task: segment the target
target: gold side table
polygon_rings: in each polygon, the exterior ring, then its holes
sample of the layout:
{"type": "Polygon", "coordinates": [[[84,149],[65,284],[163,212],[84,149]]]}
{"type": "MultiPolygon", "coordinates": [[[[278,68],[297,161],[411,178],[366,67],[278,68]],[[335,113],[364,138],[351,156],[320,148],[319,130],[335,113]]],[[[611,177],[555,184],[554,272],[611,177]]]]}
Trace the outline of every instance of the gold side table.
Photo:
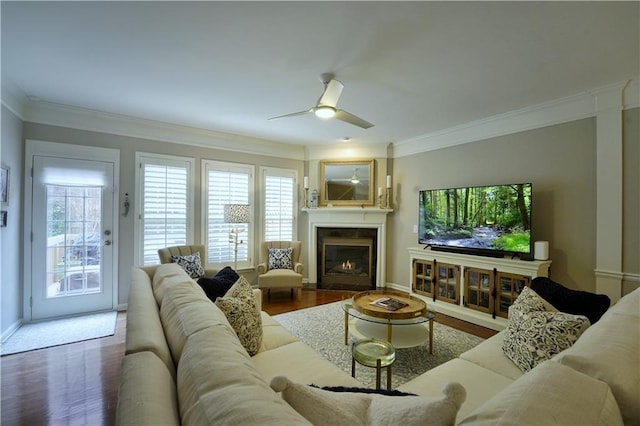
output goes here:
{"type": "Polygon", "coordinates": [[[369,339],[353,343],[352,352],[352,377],[355,377],[355,366],[356,362],[362,365],[369,367],[376,368],[376,389],[380,389],[381,373],[381,368],[387,368],[387,389],[391,390],[391,367],[395,360],[395,348],[387,341],[376,339],[369,339]]]}

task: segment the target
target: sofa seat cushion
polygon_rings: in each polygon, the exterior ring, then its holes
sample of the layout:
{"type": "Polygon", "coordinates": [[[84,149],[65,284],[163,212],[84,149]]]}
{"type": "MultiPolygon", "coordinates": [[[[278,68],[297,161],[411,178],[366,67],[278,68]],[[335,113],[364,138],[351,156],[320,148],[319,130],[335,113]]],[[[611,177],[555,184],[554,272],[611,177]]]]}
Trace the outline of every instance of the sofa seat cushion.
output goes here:
{"type": "Polygon", "coordinates": [[[279,323],[265,312],[261,312],[263,337],[260,352],[267,351],[299,340],[279,323]]]}
{"type": "Polygon", "coordinates": [[[309,423],[286,403],[273,391],[255,368],[244,348],[237,339],[229,339],[223,328],[211,327],[190,335],[185,345],[182,358],[178,366],[178,394],[182,425],[301,425],[309,423]]]}
{"type": "Polygon", "coordinates": [[[210,301],[195,282],[184,282],[167,289],[160,311],[160,315],[165,335],[175,364],[178,364],[185,344],[189,335],[208,327],[219,327],[225,329],[230,338],[237,340],[237,336],[224,314],[215,304],[210,301]]]}
{"type": "Polygon", "coordinates": [[[122,363],[115,424],[119,426],[156,425],[179,425],[180,423],[176,385],[174,379],[162,361],[151,352],[140,352],[124,356],[122,363]]]}
{"type": "Polygon", "coordinates": [[[459,358],[464,359],[502,375],[513,380],[517,379],[523,375],[523,371],[506,356],[502,348],[505,332],[504,330],[493,336],[473,348],[461,354],[459,358]]]}
{"type": "Polygon", "coordinates": [[[466,389],[467,396],[458,413],[458,419],[462,419],[497,393],[514,381],[502,375],[481,367],[471,362],[462,359],[456,358],[430,370],[397,388],[398,390],[425,396],[431,396],[436,397],[441,394],[445,385],[450,382],[458,382],[466,389]]]}
{"type": "Polygon", "coordinates": [[[152,351],[165,365],[175,379],[175,369],[172,357],[166,341],[159,314],[158,306],[153,296],[150,277],[140,268],[133,268],[128,300],[128,307],[126,319],[126,329],[125,354],[129,354],[146,351],[152,351]]]}
{"type": "Polygon", "coordinates": [[[596,425],[621,425],[622,421],[616,401],[607,384],[552,361],[548,361],[541,364],[500,392],[465,418],[460,421],[459,425],[521,425],[525,424],[538,425],[596,425]]]}
{"type": "Polygon", "coordinates": [[[361,383],[339,368],[303,342],[297,341],[267,351],[261,352],[252,357],[252,362],[263,377],[269,382],[276,376],[285,375],[291,380],[303,384],[314,384],[318,386],[340,386],[363,387],[361,383]]]}
{"type": "Polygon", "coordinates": [[[595,326],[589,328],[574,345],[557,356],[553,360],[608,384],[618,402],[625,424],[631,424],[640,425],[640,327],[638,319],[640,310],[640,288],[623,298],[606,313],[602,317],[595,326]]]}
{"type": "Polygon", "coordinates": [[[528,287],[524,287],[519,296],[509,308],[509,317],[503,340],[503,350],[506,356],[510,359],[524,372],[529,371],[537,365],[550,358],[573,345],[590,324],[587,317],[559,312],[552,312],[547,310],[544,305],[544,300],[528,287]]]}
{"type": "Polygon", "coordinates": [[[443,395],[436,397],[427,397],[414,395],[392,396],[379,393],[368,393],[344,391],[336,392],[293,382],[282,376],[278,376],[271,381],[271,387],[282,394],[282,398],[314,425],[350,426],[365,425],[375,426],[397,424],[407,426],[415,425],[428,426],[454,425],[458,410],[465,398],[465,390],[459,383],[448,383],[443,390],[443,395]]]}

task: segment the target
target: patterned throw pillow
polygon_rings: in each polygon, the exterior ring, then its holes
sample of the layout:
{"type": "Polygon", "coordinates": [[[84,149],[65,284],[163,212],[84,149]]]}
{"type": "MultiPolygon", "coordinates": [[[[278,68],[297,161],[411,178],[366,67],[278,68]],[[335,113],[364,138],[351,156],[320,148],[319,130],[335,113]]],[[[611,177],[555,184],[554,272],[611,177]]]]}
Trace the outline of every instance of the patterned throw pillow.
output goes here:
{"type": "Polygon", "coordinates": [[[509,318],[503,341],[503,352],[524,372],[529,371],[542,362],[551,358],[560,352],[572,346],[579,337],[590,325],[589,321],[585,316],[575,315],[549,310],[544,300],[529,288],[525,287],[514,303],[509,307],[509,318]]]}
{"type": "Polygon", "coordinates": [[[292,254],[293,249],[291,247],[282,249],[274,248],[268,248],[268,270],[275,269],[293,269],[292,254]]]}
{"type": "Polygon", "coordinates": [[[254,299],[252,287],[244,277],[240,276],[238,280],[229,290],[224,296],[216,299],[215,303],[222,311],[233,328],[243,346],[251,356],[255,355],[259,350],[261,346],[263,333],[262,328],[261,316],[254,299]]]}
{"type": "Polygon", "coordinates": [[[205,271],[201,261],[199,252],[196,252],[190,255],[174,256],[171,257],[173,262],[179,264],[185,271],[190,277],[195,278],[203,277],[205,275],[205,271]]]}

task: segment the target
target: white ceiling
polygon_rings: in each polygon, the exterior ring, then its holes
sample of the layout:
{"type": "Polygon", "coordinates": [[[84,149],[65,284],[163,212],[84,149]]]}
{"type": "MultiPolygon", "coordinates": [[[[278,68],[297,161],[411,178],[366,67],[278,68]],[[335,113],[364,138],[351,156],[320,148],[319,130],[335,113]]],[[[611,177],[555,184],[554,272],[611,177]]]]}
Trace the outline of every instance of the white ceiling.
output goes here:
{"type": "Polygon", "coordinates": [[[311,145],[335,142],[345,137],[364,144],[401,142],[452,127],[637,77],[639,73],[640,2],[192,2],[2,2],[2,89],[27,100],[25,109],[36,100],[279,142],[311,145]],[[267,118],[311,108],[323,91],[318,75],[331,71],[345,86],[337,106],[376,124],[367,131],[335,120],[324,122],[311,115],[275,120],[267,118]]]}

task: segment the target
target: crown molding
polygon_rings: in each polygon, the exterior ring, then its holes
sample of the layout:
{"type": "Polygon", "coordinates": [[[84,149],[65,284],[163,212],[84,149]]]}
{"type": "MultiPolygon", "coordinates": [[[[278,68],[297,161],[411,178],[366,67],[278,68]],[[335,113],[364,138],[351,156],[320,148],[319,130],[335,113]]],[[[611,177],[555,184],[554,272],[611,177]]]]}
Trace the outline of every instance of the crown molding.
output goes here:
{"type": "Polygon", "coordinates": [[[198,128],[115,114],[47,102],[28,102],[23,120],[36,123],[118,135],[122,136],[156,140],[165,142],[260,155],[299,160],[304,160],[304,145],[295,145],[219,132],[198,128]]]}
{"type": "Polygon", "coordinates": [[[24,96],[17,94],[17,91],[10,89],[7,85],[3,84],[1,88],[1,104],[5,107],[15,115],[21,120],[24,121],[25,111],[25,105],[27,100],[24,96]]]}
{"type": "Polygon", "coordinates": [[[475,121],[417,137],[394,143],[393,148],[394,158],[402,157],[505,135],[563,123],[591,117],[597,115],[597,98],[617,96],[621,99],[623,109],[627,109],[640,106],[640,96],[638,92],[638,82],[640,78],[618,82],[575,95],[555,100],[475,121]]]}
{"type": "Polygon", "coordinates": [[[334,158],[336,159],[373,158],[386,158],[388,153],[388,144],[361,144],[348,142],[344,143],[327,145],[310,145],[305,148],[305,160],[318,160],[334,158]]]}

